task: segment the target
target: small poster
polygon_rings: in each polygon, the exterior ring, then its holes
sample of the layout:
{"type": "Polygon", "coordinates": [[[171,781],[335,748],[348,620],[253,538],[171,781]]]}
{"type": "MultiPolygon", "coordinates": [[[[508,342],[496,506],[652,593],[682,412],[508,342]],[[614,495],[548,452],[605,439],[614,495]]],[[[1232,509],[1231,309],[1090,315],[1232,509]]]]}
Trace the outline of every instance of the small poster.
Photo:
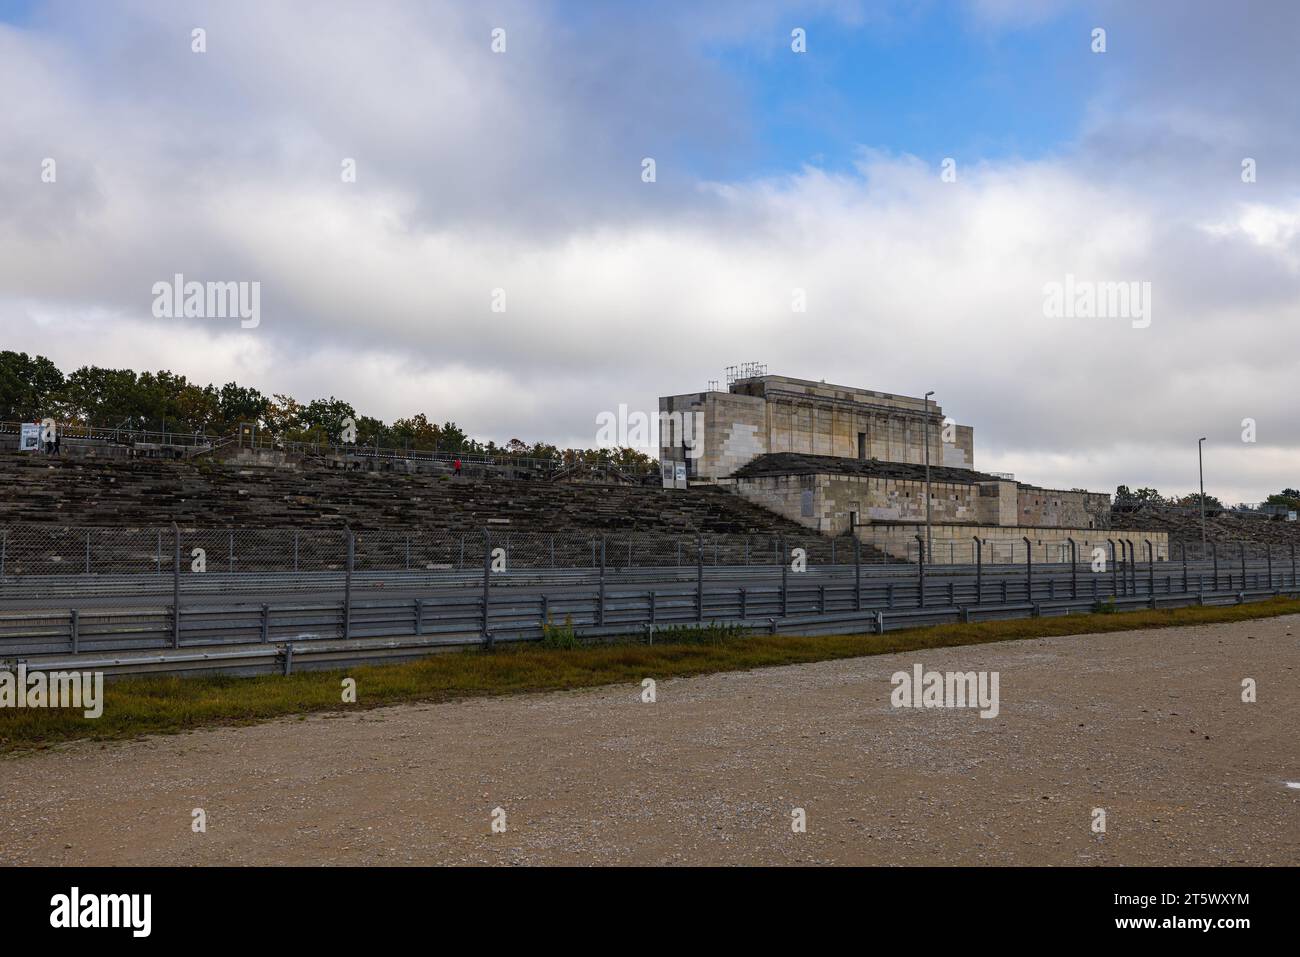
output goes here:
{"type": "Polygon", "coordinates": [[[19,449],[21,451],[40,451],[42,447],[40,440],[41,427],[39,423],[25,423],[21,423],[19,449]]]}
{"type": "Polygon", "coordinates": [[[685,464],[677,464],[675,467],[675,480],[679,482],[686,482],[686,468],[685,464]]]}

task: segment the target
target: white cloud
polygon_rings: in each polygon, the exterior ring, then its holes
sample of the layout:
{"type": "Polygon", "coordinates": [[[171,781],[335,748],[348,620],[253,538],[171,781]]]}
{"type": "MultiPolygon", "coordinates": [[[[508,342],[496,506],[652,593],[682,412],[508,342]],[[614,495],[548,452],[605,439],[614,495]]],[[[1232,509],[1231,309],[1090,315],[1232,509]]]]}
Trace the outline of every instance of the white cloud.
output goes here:
{"type": "Polygon", "coordinates": [[[348,4],[301,17],[288,6],[214,8],[207,58],[167,47],[188,15],[135,7],[136,43],[117,34],[59,42],[0,28],[1,97],[0,140],[0,311],[5,347],[45,353],[68,369],[85,363],[171,369],[202,381],[236,381],[306,399],[334,393],[387,420],[417,411],[456,420],[484,438],[594,442],[595,414],[621,404],[652,411],[660,394],[697,390],[730,363],[756,358],[778,372],[913,394],[935,387],[947,412],[976,427],[976,464],[1051,486],[1192,488],[1195,438],[1208,433],[1226,450],[1210,490],[1251,500],[1298,481],[1300,426],[1290,411],[1297,323],[1296,205],[1264,190],[1243,205],[1235,165],[1220,181],[1193,191],[1096,165],[1097,126],[1080,152],[1037,161],[963,165],[956,184],[916,158],[865,149],[851,174],[808,168],[793,176],[698,184],[672,166],[673,143],[734,128],[735,93],[690,46],[662,37],[609,37],[600,51],[526,4],[484,14],[387,4],[370,19],[348,4]],[[263,321],[256,331],[214,321],[150,319],[151,285],[179,271],[195,279],[260,280],[263,321]],[[1041,288],[1069,274],[1094,281],[1150,281],[1155,310],[1148,330],[1121,320],[1045,320],[1041,288]],[[486,51],[487,23],[510,22],[511,47],[503,62],[486,51]],[[1238,449],[1237,424],[1247,414],[1260,422],[1261,446],[1238,449]],[[127,48],[146,60],[138,71],[98,69],[127,48]],[[40,184],[37,163],[52,152],[61,158],[58,185],[40,184]],[[641,156],[662,155],[660,183],[639,182],[641,156]],[[358,158],[359,182],[340,182],[341,157],[358,158]],[[790,311],[793,288],[806,289],[808,313],[790,311]],[[488,308],[495,287],[507,292],[506,314],[488,308]]]}

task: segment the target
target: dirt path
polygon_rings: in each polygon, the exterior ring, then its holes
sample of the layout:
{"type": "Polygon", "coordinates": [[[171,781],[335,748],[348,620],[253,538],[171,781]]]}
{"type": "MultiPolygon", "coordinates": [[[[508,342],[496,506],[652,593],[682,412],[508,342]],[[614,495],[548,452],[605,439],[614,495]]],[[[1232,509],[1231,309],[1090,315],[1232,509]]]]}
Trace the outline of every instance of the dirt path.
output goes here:
{"type": "Polygon", "coordinates": [[[637,686],[392,708],[104,745],[83,743],[0,761],[0,863],[136,864],[729,863],[958,864],[1300,864],[1300,792],[1284,782],[1300,782],[1300,616],[1235,624],[1011,642],[659,682],[656,703],[644,704],[637,686]],[[938,671],[997,671],[1001,714],[987,721],[971,710],[894,710],[889,676],[916,663],[938,671]],[[496,806],[505,810],[507,831],[493,835],[490,816],[496,806]],[[1258,703],[1241,702],[1241,682],[1256,679],[1258,703]],[[192,809],[206,810],[207,833],[191,831],[192,809]],[[1107,812],[1105,835],[1091,832],[1093,808],[1107,812]],[[807,833],[790,828],[794,807],[806,809],[807,833]]]}

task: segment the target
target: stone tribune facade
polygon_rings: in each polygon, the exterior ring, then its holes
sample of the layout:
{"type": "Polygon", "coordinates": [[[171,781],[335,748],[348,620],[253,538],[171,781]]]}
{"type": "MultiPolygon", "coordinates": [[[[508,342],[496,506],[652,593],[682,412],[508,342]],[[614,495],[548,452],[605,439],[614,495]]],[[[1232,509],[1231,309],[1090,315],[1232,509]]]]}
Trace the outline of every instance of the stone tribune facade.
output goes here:
{"type": "MultiPolygon", "coordinates": [[[[897,558],[915,557],[917,534],[924,534],[926,517],[925,446],[929,418],[931,533],[936,560],[943,560],[940,543],[955,557],[960,541],[968,554],[976,537],[987,544],[1032,542],[1049,561],[1068,553],[1068,539],[1073,539],[1081,558],[1098,545],[1109,548],[1110,495],[1079,490],[1053,490],[1016,482],[1012,477],[974,470],[973,429],[945,418],[940,407],[923,399],[772,375],[734,381],[729,390],[661,397],[661,460],[664,487],[686,488],[700,484],[716,485],[825,535],[853,535],[897,558]]],[[[1160,556],[1167,555],[1167,533],[1139,532],[1139,544],[1149,539],[1160,556]]],[[[998,560],[996,546],[984,557],[998,560]]]]}

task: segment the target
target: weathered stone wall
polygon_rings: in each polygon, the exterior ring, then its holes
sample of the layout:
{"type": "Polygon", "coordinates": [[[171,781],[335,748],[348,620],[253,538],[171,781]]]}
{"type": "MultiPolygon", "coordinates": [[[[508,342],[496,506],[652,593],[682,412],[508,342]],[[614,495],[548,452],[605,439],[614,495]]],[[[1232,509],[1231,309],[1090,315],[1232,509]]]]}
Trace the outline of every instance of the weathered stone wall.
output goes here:
{"type": "Polygon", "coordinates": [[[1110,496],[1104,493],[1093,493],[1080,490],[1065,491],[1023,486],[1018,489],[1017,504],[1018,524],[1040,527],[1105,528],[1109,526],[1110,496]]]}
{"type": "MultiPolygon", "coordinates": [[[[1093,548],[1101,548],[1109,563],[1111,551],[1106,538],[1116,535],[1103,530],[1080,528],[1051,528],[1024,526],[982,526],[940,524],[931,526],[931,538],[935,562],[954,561],[960,563],[972,561],[974,553],[973,539],[978,536],[983,543],[982,561],[988,564],[1005,564],[1025,561],[1024,538],[1030,538],[1034,561],[1064,562],[1069,560],[1069,539],[1073,537],[1079,562],[1091,562],[1093,548]]],[[[858,530],[860,539],[893,558],[915,561],[917,554],[917,535],[925,536],[925,526],[908,525],[875,525],[858,530]]],[[[1168,532],[1146,530],[1126,536],[1134,541],[1139,560],[1145,560],[1145,540],[1151,540],[1157,561],[1169,560],[1168,532]]]]}
{"type": "MultiPolygon", "coordinates": [[[[725,479],[723,483],[742,497],[825,534],[847,534],[851,525],[903,522],[922,523],[926,522],[925,481],[857,475],[818,474],[725,479]]],[[[935,480],[931,482],[931,524],[962,524],[1011,527],[1040,527],[1102,529],[1108,525],[1109,497],[1103,494],[1018,487],[1014,480],[968,483],[935,480]]]]}

